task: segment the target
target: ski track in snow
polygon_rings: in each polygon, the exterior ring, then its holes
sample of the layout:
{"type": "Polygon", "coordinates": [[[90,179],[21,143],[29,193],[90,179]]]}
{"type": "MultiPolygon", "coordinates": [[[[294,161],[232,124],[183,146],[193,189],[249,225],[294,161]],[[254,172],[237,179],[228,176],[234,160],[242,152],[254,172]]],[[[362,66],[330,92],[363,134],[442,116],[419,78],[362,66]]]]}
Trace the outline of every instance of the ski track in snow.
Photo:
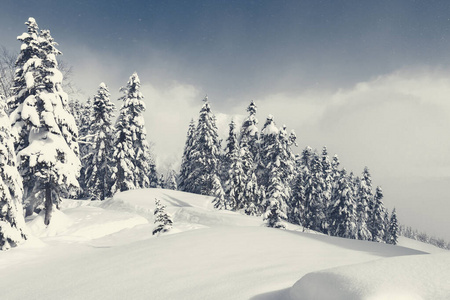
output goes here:
{"type": "Polygon", "coordinates": [[[41,215],[26,220],[33,237],[22,246],[0,254],[0,277],[1,299],[249,299],[262,300],[279,299],[283,300],[334,299],[450,299],[450,254],[433,246],[402,238],[400,244],[411,248],[369,242],[344,239],[303,232],[301,227],[288,224],[288,230],[266,228],[260,218],[247,216],[234,212],[214,210],[210,197],[159,189],[146,189],[119,193],[113,199],[100,202],[65,200],[61,206],[62,212],[56,211],[49,227],[44,227],[41,215]],[[152,236],[155,198],[160,199],[173,217],[174,227],[171,231],[158,237],[152,236]]]}

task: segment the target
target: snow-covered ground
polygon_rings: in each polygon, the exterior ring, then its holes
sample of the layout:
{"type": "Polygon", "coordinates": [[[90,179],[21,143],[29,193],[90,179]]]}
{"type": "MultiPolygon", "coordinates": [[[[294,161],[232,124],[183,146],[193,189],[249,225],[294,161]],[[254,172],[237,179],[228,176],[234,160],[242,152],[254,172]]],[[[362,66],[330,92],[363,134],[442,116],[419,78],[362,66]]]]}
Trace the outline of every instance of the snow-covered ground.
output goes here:
{"type": "Polygon", "coordinates": [[[263,299],[450,299],[450,253],[409,239],[400,239],[401,246],[396,246],[330,237],[318,234],[302,232],[302,228],[288,224],[288,230],[265,228],[261,219],[227,211],[214,211],[210,198],[176,191],[149,189],[119,193],[111,200],[100,202],[66,200],[62,206],[62,212],[55,213],[51,225],[46,228],[40,215],[26,221],[33,237],[22,246],[0,254],[0,299],[263,299]],[[173,216],[174,226],[172,231],[157,237],[152,235],[155,198],[160,199],[173,216]]]}

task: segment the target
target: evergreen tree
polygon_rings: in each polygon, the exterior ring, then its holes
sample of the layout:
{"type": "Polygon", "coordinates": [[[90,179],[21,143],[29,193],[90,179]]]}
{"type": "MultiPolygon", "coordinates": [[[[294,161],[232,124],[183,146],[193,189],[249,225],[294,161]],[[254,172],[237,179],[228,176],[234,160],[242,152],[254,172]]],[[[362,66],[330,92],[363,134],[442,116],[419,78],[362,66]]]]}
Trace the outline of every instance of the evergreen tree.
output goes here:
{"type": "Polygon", "coordinates": [[[305,175],[305,198],[304,227],[317,231],[324,232],[326,231],[326,221],[323,194],[325,184],[323,178],[323,169],[321,159],[315,151],[312,156],[312,160],[309,162],[310,166],[309,170],[305,175]]]}
{"type": "Polygon", "coordinates": [[[227,191],[226,182],[230,181],[229,180],[230,170],[232,164],[235,159],[239,154],[239,146],[236,133],[236,126],[234,121],[232,120],[229,125],[229,133],[226,141],[227,143],[225,148],[225,152],[223,156],[223,160],[221,164],[221,178],[222,182],[225,182],[225,191],[227,191]]]}
{"type": "Polygon", "coordinates": [[[178,185],[180,190],[183,191],[190,192],[194,190],[194,184],[191,179],[190,175],[193,169],[192,162],[192,152],[194,147],[195,141],[195,124],[193,120],[191,120],[187,134],[181,165],[179,177],[179,183],[178,185]]]}
{"type": "Polygon", "coordinates": [[[343,169],[340,173],[339,179],[336,186],[335,192],[333,196],[329,210],[329,220],[330,224],[329,229],[329,234],[336,236],[347,238],[356,239],[356,203],[354,198],[354,194],[345,169],[343,169]]]}
{"type": "Polygon", "coordinates": [[[12,123],[12,132],[15,138],[15,147],[19,162],[19,170],[24,180],[24,201],[28,216],[45,201],[45,225],[50,224],[54,203],[58,209],[61,194],[79,186],[77,179],[79,174],[80,162],[78,158],[77,128],[73,116],[68,112],[67,95],[62,88],[62,75],[58,68],[56,56],[62,54],[55,48],[56,44],[47,29],[39,32],[37,24],[33,18],[29,18],[27,23],[28,31],[17,38],[22,42],[21,50],[16,63],[17,67],[12,97],[8,101],[11,110],[10,119],[12,123]]]}
{"type": "Polygon", "coordinates": [[[91,123],[91,135],[88,141],[92,145],[92,149],[85,159],[86,163],[85,170],[86,187],[91,198],[94,199],[103,200],[112,195],[110,190],[111,184],[110,179],[113,173],[113,164],[112,157],[114,146],[114,127],[111,121],[114,117],[113,113],[115,108],[114,104],[110,100],[110,94],[106,85],[101,83],[97,93],[94,97],[93,110],[93,119],[91,123]]]}
{"type": "Polygon", "coordinates": [[[220,167],[219,161],[220,155],[220,144],[217,131],[216,121],[214,116],[211,111],[209,102],[206,96],[201,110],[195,134],[195,141],[190,156],[192,164],[192,169],[188,176],[187,181],[191,184],[190,189],[184,190],[186,191],[199,194],[214,196],[213,184],[215,176],[220,177],[220,167]]]}
{"type": "Polygon", "coordinates": [[[177,190],[178,189],[177,184],[177,178],[176,173],[172,168],[168,173],[166,183],[165,185],[167,189],[173,190],[177,190]]]}
{"type": "Polygon", "coordinates": [[[27,239],[25,223],[23,216],[22,202],[22,180],[17,169],[16,160],[16,156],[14,150],[13,139],[11,135],[11,129],[9,120],[5,110],[6,105],[1,94],[0,97],[0,208],[0,250],[7,250],[16,246],[27,239]]]}
{"type": "Polygon", "coordinates": [[[291,209],[288,217],[290,222],[296,224],[306,226],[306,189],[307,183],[310,177],[310,168],[313,155],[312,149],[310,147],[306,147],[302,152],[298,158],[297,156],[296,164],[297,174],[295,179],[293,183],[291,205],[291,209]]]}
{"type": "Polygon", "coordinates": [[[359,185],[358,184],[357,213],[357,227],[358,239],[363,240],[371,240],[371,234],[368,228],[369,213],[369,204],[372,200],[373,197],[371,176],[367,167],[365,167],[362,176],[358,181],[359,185]]]}
{"type": "Polygon", "coordinates": [[[241,148],[242,148],[244,142],[248,148],[248,150],[251,155],[249,158],[251,158],[252,162],[256,163],[259,159],[259,138],[257,125],[258,121],[256,117],[257,107],[253,100],[247,108],[249,115],[244,121],[242,125],[240,134],[239,141],[241,148]]]}
{"type": "MultiPolygon", "coordinates": [[[[384,214],[384,221],[383,219],[385,231],[384,232],[383,240],[385,243],[389,243],[390,239],[389,230],[390,225],[390,221],[389,214],[387,209],[385,209],[384,214]]],[[[407,236],[406,234],[406,237],[411,237],[412,239],[412,236],[407,236]]],[[[412,229],[410,228],[409,228],[410,230],[412,229]]]]}
{"type": "Polygon", "coordinates": [[[158,235],[158,236],[162,233],[168,232],[172,228],[173,222],[171,217],[165,210],[165,206],[161,204],[160,200],[156,199],[155,200],[155,205],[156,207],[154,213],[155,218],[154,222],[156,226],[153,230],[153,235],[158,235]]]}
{"type": "Polygon", "coordinates": [[[389,239],[387,243],[390,244],[396,245],[398,242],[398,223],[395,208],[394,208],[391,214],[389,228],[389,239]]]}
{"type": "Polygon", "coordinates": [[[263,147],[261,148],[263,156],[261,156],[265,171],[263,174],[262,181],[267,188],[266,198],[262,205],[265,212],[264,218],[268,221],[268,226],[275,227],[283,227],[280,222],[281,219],[287,219],[288,205],[288,201],[290,197],[290,188],[289,183],[291,171],[291,166],[287,149],[287,138],[285,128],[278,130],[275,126],[272,116],[269,116],[263,129],[262,134],[263,147]]]}
{"type": "MultiPolygon", "coordinates": [[[[81,104],[80,115],[77,124],[79,131],[80,156],[81,166],[80,177],[79,179],[80,187],[77,195],[81,198],[89,197],[89,193],[86,184],[86,180],[85,176],[87,167],[89,162],[88,158],[90,153],[92,153],[92,144],[91,125],[93,121],[93,105],[92,101],[89,97],[86,102],[87,103],[81,104]]],[[[77,118],[74,119],[77,121],[77,118]]]]}
{"type": "Polygon", "coordinates": [[[119,89],[125,94],[119,100],[123,102],[116,124],[116,147],[113,155],[115,162],[115,173],[113,177],[114,182],[112,191],[124,191],[139,188],[149,188],[151,185],[156,186],[158,182],[150,182],[158,179],[155,169],[155,166],[152,159],[149,145],[146,139],[146,132],[144,122],[143,114],[145,110],[145,104],[143,101],[143,96],[140,90],[141,83],[136,72],[130,78],[126,86],[119,89]]]}
{"type": "Polygon", "coordinates": [[[255,170],[258,164],[259,158],[259,140],[256,115],[257,108],[253,100],[247,108],[249,115],[244,121],[241,128],[239,140],[240,156],[243,170],[246,179],[244,193],[244,198],[246,203],[245,213],[249,215],[259,215],[261,212],[261,204],[265,196],[264,190],[260,188],[255,170]]]}
{"type": "Polygon", "coordinates": [[[220,210],[223,209],[230,209],[230,206],[229,201],[226,200],[226,196],[221,183],[220,178],[217,174],[213,174],[212,179],[212,188],[211,193],[215,198],[213,199],[213,203],[215,208],[220,210]]]}
{"type": "Polygon", "coordinates": [[[377,186],[373,199],[370,204],[369,208],[370,212],[370,218],[368,221],[368,228],[371,234],[372,241],[379,242],[383,242],[385,227],[384,223],[385,213],[385,208],[383,202],[382,203],[383,193],[381,187],[377,186]]]}

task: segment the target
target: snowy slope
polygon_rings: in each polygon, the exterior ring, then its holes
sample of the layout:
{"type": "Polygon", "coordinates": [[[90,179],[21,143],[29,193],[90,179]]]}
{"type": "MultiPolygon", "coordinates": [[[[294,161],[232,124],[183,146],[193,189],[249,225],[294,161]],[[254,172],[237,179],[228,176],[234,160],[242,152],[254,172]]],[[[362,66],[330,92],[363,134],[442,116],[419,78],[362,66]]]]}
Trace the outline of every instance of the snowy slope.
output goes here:
{"type": "Polygon", "coordinates": [[[40,215],[26,222],[36,237],[23,246],[0,254],[0,277],[1,299],[290,299],[290,292],[303,291],[296,285],[292,291],[290,289],[299,279],[309,273],[327,269],[370,262],[381,258],[411,255],[418,258],[430,256],[418,250],[382,244],[329,237],[317,234],[303,233],[298,226],[290,226],[290,230],[278,230],[264,227],[261,219],[227,211],[217,211],[212,208],[211,198],[181,192],[156,189],[130,191],[117,194],[113,199],[101,202],[64,201],[62,213],[57,214],[48,229],[44,227],[40,215]],[[156,237],[152,236],[154,198],[160,199],[174,218],[174,228],[172,232],[156,237]]]}
{"type": "Polygon", "coordinates": [[[351,266],[347,266],[308,274],[298,281],[290,291],[292,299],[307,300],[311,299],[334,300],[371,299],[383,300],[381,299],[416,300],[426,299],[435,300],[450,300],[450,253],[446,253],[388,258],[351,266]]]}

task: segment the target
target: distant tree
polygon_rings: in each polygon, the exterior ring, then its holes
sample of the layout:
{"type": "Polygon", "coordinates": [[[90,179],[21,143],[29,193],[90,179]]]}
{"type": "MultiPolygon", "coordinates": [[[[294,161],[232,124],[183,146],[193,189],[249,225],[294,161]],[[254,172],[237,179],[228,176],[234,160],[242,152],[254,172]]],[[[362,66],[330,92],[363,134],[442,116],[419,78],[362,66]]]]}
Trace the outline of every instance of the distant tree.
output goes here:
{"type": "Polygon", "coordinates": [[[369,203],[373,200],[372,183],[371,177],[367,167],[365,167],[362,176],[359,181],[357,199],[357,225],[358,239],[363,240],[371,240],[371,234],[368,228],[368,223],[370,211],[369,210],[369,203]]]}
{"type": "Polygon", "coordinates": [[[4,97],[8,98],[12,96],[12,89],[15,76],[15,62],[17,57],[17,53],[9,52],[3,45],[0,49],[0,92],[4,97]]]}
{"type": "Polygon", "coordinates": [[[101,83],[97,93],[94,97],[93,110],[93,119],[91,123],[91,134],[88,141],[91,145],[91,152],[87,154],[85,160],[86,164],[84,177],[86,181],[85,185],[91,198],[94,199],[103,200],[112,195],[111,190],[111,177],[114,172],[112,156],[114,147],[114,127],[112,121],[114,117],[114,112],[115,106],[110,100],[110,94],[106,84],[101,83]]]}
{"type": "Polygon", "coordinates": [[[385,208],[383,202],[382,203],[383,193],[381,187],[377,186],[376,190],[372,200],[369,205],[370,215],[369,213],[370,219],[368,219],[368,228],[371,234],[371,240],[377,242],[382,242],[383,240],[385,228],[385,208]]]}
{"type": "Polygon", "coordinates": [[[49,225],[52,215],[53,205],[59,206],[61,194],[79,186],[77,179],[79,174],[80,164],[78,157],[78,144],[77,139],[78,131],[73,116],[68,112],[67,95],[62,88],[62,75],[58,68],[56,56],[62,53],[55,48],[55,43],[48,30],[39,31],[37,23],[33,18],[29,18],[27,23],[28,31],[17,38],[22,42],[21,51],[16,62],[17,67],[13,87],[13,96],[9,98],[8,103],[11,111],[10,118],[12,122],[12,132],[15,138],[15,146],[19,162],[19,170],[24,180],[24,202],[26,206],[27,215],[29,215],[44,202],[45,216],[44,224],[49,225]]]}
{"type": "Polygon", "coordinates": [[[329,208],[329,221],[330,223],[328,231],[330,235],[354,239],[357,237],[356,232],[356,204],[349,180],[345,169],[342,170],[337,183],[335,192],[331,200],[331,204],[329,208]]]}
{"type": "Polygon", "coordinates": [[[165,185],[167,189],[173,190],[177,190],[178,188],[177,183],[177,179],[176,172],[172,169],[171,168],[168,172],[168,173],[165,185]]]}
{"type": "Polygon", "coordinates": [[[388,244],[391,244],[396,245],[398,242],[398,223],[395,208],[394,208],[391,214],[389,228],[389,237],[388,244]]]}
{"type": "Polygon", "coordinates": [[[181,165],[179,177],[179,181],[178,185],[180,190],[183,191],[190,192],[194,190],[194,184],[193,179],[190,175],[192,171],[193,167],[192,158],[192,152],[194,148],[195,140],[195,124],[193,120],[191,120],[187,134],[181,165]]]}
{"type": "Polygon", "coordinates": [[[187,181],[191,184],[190,189],[184,190],[186,191],[204,195],[214,196],[217,189],[213,189],[213,182],[216,182],[215,177],[220,175],[220,142],[219,140],[215,117],[211,111],[210,105],[207,97],[206,96],[200,114],[195,134],[195,140],[190,154],[191,164],[191,169],[187,179],[187,181]]]}
{"type": "Polygon", "coordinates": [[[9,120],[5,110],[6,105],[1,94],[0,96],[0,208],[0,250],[7,250],[18,245],[27,239],[26,228],[25,222],[23,217],[22,200],[22,179],[18,171],[16,163],[16,156],[14,150],[13,139],[11,135],[11,129],[9,120]]]}
{"type": "Polygon", "coordinates": [[[146,139],[146,133],[143,115],[145,108],[145,104],[143,101],[143,96],[140,90],[141,84],[136,72],[130,77],[127,86],[120,89],[124,94],[119,100],[123,102],[116,124],[116,139],[115,141],[116,145],[114,153],[115,167],[115,173],[113,177],[114,182],[112,191],[124,191],[139,188],[146,188],[152,185],[156,186],[157,182],[151,182],[151,180],[157,180],[157,176],[154,164],[153,165],[149,145],[146,139]]]}
{"type": "Polygon", "coordinates": [[[160,200],[156,199],[155,198],[155,203],[156,209],[155,207],[154,215],[155,219],[154,222],[156,226],[153,230],[153,235],[158,235],[158,236],[162,233],[168,232],[172,228],[173,222],[171,217],[165,210],[165,206],[161,204],[160,200]]]}

